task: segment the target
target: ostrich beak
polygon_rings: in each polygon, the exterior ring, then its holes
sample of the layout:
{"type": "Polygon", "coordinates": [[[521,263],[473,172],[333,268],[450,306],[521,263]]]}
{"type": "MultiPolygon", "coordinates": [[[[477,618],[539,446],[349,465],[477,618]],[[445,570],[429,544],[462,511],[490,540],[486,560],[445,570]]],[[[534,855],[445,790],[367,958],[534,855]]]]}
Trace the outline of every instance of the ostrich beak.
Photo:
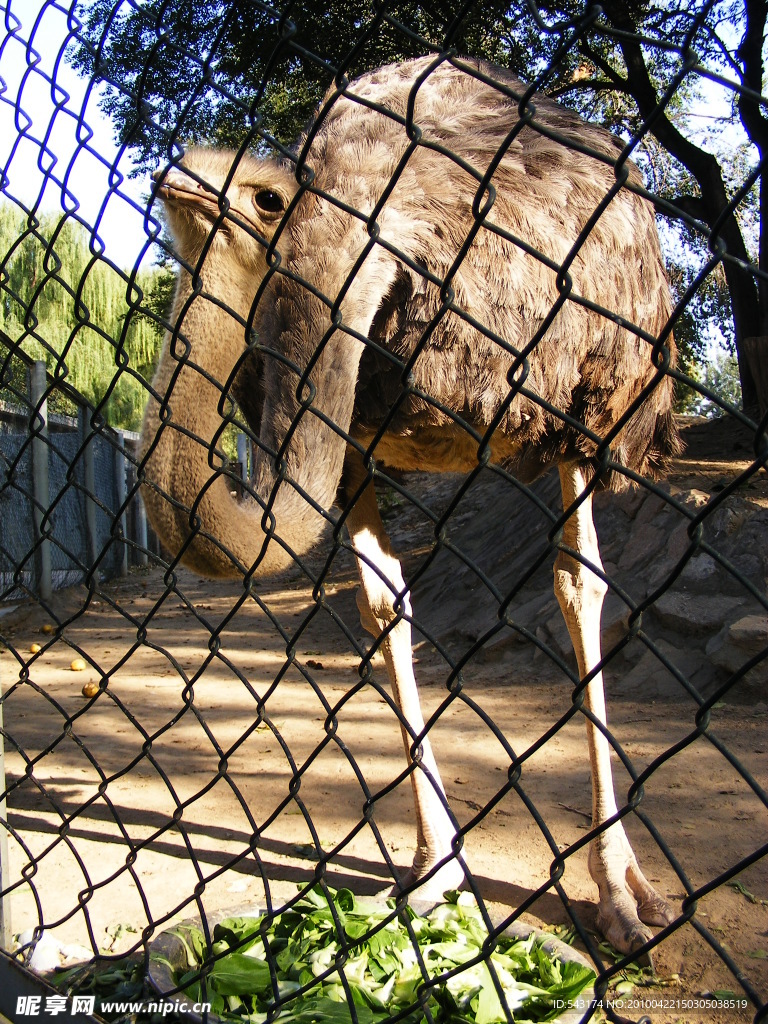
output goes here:
{"type": "Polygon", "coordinates": [[[217,217],[221,214],[220,195],[216,190],[202,182],[197,180],[178,168],[172,167],[168,169],[155,171],[152,175],[153,180],[159,183],[157,194],[164,203],[168,203],[184,205],[192,205],[210,217],[217,217]]]}

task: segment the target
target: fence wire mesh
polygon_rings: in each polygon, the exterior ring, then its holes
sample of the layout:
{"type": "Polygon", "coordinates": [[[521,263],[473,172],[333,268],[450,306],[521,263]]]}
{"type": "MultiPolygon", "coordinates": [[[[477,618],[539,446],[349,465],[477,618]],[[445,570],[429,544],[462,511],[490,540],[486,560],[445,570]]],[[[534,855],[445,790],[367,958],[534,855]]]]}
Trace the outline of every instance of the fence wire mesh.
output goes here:
{"type": "Polygon", "coordinates": [[[126,461],[124,451],[125,440],[103,422],[94,429],[88,423],[93,411],[67,387],[48,380],[44,362],[29,363],[15,343],[8,336],[3,337],[7,385],[0,420],[0,438],[6,483],[2,493],[3,545],[0,559],[3,601],[17,601],[33,595],[49,599],[51,591],[81,582],[93,572],[106,579],[120,575],[128,558],[124,540],[125,526],[121,509],[125,487],[126,461]],[[40,382],[36,395],[34,381],[36,371],[40,382]]]}
{"type": "MultiPolygon", "coordinates": [[[[461,885],[476,897],[494,938],[477,954],[486,964],[501,929],[526,922],[574,936],[596,969],[595,996],[573,1019],[764,1020],[768,1017],[765,724],[768,671],[768,464],[763,164],[766,116],[762,87],[765,11],[752,5],[656,5],[342,4],[97,0],[88,5],[4,0],[0,54],[2,370],[2,686],[0,712],[6,779],[0,791],[0,920],[20,960],[45,975],[79,960],[118,965],[123,995],[141,993],[152,942],[174,922],[196,916],[207,939],[223,913],[253,907],[274,915],[318,886],[369,894],[393,890],[397,905],[461,885]],[[617,142],[542,94],[611,126],[617,142]],[[671,303],[660,275],[656,220],[672,285],[671,303]],[[164,547],[148,540],[140,493],[164,547]],[[594,648],[603,588],[602,650],[594,648]],[[525,163],[533,139],[544,163],[525,163]]],[[[423,959],[413,998],[388,1011],[353,998],[356,941],[334,909],[335,957],[323,977],[344,989],[347,1020],[445,1018],[423,959]]],[[[206,951],[198,993],[225,1013],[215,969],[221,951],[206,951]]],[[[269,1019],[295,1011],[295,992],[277,986],[272,950],[269,1019]]],[[[495,979],[499,1010],[485,1021],[522,1019],[495,979]]],[[[77,991],[106,994],[92,968],[77,991]]],[[[18,1015],[53,1013],[57,1005],[21,1003],[18,1015]]],[[[0,992],[13,975],[0,958],[0,992]]]]}

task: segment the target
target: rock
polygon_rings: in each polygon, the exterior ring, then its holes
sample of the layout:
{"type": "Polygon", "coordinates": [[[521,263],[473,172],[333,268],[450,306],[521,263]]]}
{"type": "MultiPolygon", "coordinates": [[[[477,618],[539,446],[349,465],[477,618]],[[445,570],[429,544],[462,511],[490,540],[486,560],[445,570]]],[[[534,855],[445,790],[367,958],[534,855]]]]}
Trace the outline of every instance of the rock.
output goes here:
{"type": "Polygon", "coordinates": [[[649,493],[636,515],[635,522],[638,526],[648,523],[653,522],[657,517],[670,511],[670,506],[668,502],[654,493],[649,493]]]}
{"type": "Polygon", "coordinates": [[[633,519],[648,496],[648,492],[642,486],[631,487],[619,494],[607,491],[597,491],[594,500],[595,514],[598,516],[614,509],[618,509],[631,519],[633,519]]]}
{"type": "MultiPolygon", "coordinates": [[[[743,617],[725,626],[706,646],[706,653],[714,664],[730,674],[739,670],[754,656],[763,652],[768,648],[768,616],[751,614],[743,617]]],[[[756,685],[762,688],[768,681],[768,655],[747,673],[743,680],[750,688],[756,685]]]]}
{"type": "Polygon", "coordinates": [[[752,655],[757,654],[768,646],[768,615],[748,615],[731,624],[728,631],[730,641],[746,649],[752,655]]]}
{"type": "MultiPolygon", "coordinates": [[[[508,610],[508,616],[513,621],[539,636],[537,624],[554,616],[557,611],[557,606],[551,592],[544,591],[517,606],[513,601],[508,610]]],[[[492,637],[474,657],[479,664],[499,658],[505,649],[526,645],[531,642],[525,635],[510,626],[505,626],[492,637]]],[[[484,632],[493,624],[494,620],[488,619],[483,621],[483,628],[477,632],[484,632]]]]}
{"type": "Polygon", "coordinates": [[[678,498],[680,503],[690,508],[697,510],[701,509],[709,503],[711,496],[706,492],[696,489],[689,489],[691,490],[681,492],[678,498]]]}
{"type": "MultiPolygon", "coordinates": [[[[768,510],[762,508],[743,522],[737,533],[724,543],[718,538],[720,543],[716,545],[738,570],[746,575],[761,591],[765,590],[768,567],[768,510]]],[[[731,577],[735,585],[742,586],[735,578],[731,577]]]]}
{"type": "Polygon", "coordinates": [[[652,523],[644,523],[633,530],[628,539],[618,563],[620,570],[630,570],[642,563],[651,562],[663,546],[667,536],[665,531],[652,523]]]}
{"type": "Polygon", "coordinates": [[[712,557],[704,553],[700,553],[689,560],[684,568],[680,578],[685,582],[700,582],[705,580],[712,576],[717,572],[718,568],[717,564],[712,557]]]}
{"type": "MultiPolygon", "coordinates": [[[[538,626],[535,631],[535,636],[554,656],[558,657],[568,665],[576,673],[576,659],[567,629],[562,616],[559,612],[546,623],[538,626]]],[[[538,647],[533,657],[533,665],[543,664],[550,666],[554,664],[552,656],[538,647]]]]}
{"type": "MultiPolygon", "coordinates": [[[[573,650],[571,641],[566,624],[561,612],[559,610],[547,621],[544,624],[544,634],[546,638],[545,642],[552,648],[552,650],[562,658],[566,658],[571,654],[573,650]]],[[[540,635],[537,629],[536,636],[540,635]]]]}
{"type": "MultiPolygon", "coordinates": [[[[668,535],[663,554],[658,554],[648,566],[648,579],[652,589],[660,585],[690,548],[693,543],[688,533],[689,522],[685,521],[678,523],[668,535]]],[[[710,556],[702,552],[697,552],[688,561],[682,571],[681,578],[688,583],[701,582],[712,577],[719,569],[717,562],[710,556]]]]}
{"type": "Polygon", "coordinates": [[[734,613],[743,603],[744,598],[713,593],[691,592],[673,590],[662,595],[650,608],[650,612],[659,624],[669,630],[681,632],[685,637],[691,634],[699,634],[721,629],[724,623],[734,618],[734,613]]]}
{"type": "Polygon", "coordinates": [[[689,522],[683,521],[676,526],[669,535],[667,540],[666,551],[667,561],[670,565],[677,562],[685,553],[691,543],[691,539],[688,533],[689,522]]]}
{"type": "Polygon", "coordinates": [[[548,619],[558,611],[557,603],[550,589],[540,593],[519,605],[513,603],[509,605],[509,614],[511,618],[532,630],[540,622],[544,619],[548,619]]]}
{"type": "Polygon", "coordinates": [[[605,598],[601,622],[602,630],[601,629],[603,651],[607,652],[627,635],[629,631],[628,620],[632,611],[623,600],[614,592],[609,592],[605,598]]]}
{"type": "MultiPolygon", "coordinates": [[[[684,687],[653,651],[646,649],[638,662],[624,676],[614,673],[608,687],[610,693],[640,694],[645,698],[659,698],[680,699],[687,695],[684,687]]],[[[702,693],[712,688],[714,681],[714,674],[703,655],[691,649],[681,649],[664,640],[658,640],[655,645],[659,652],[690,682],[702,693]]]]}
{"type": "Polygon", "coordinates": [[[678,696],[680,692],[680,687],[656,656],[650,651],[646,650],[639,660],[631,670],[622,674],[615,674],[607,685],[608,693],[635,694],[639,692],[650,698],[655,698],[661,696],[678,696]]]}
{"type": "Polygon", "coordinates": [[[709,523],[715,534],[729,536],[735,534],[749,516],[749,511],[744,503],[737,503],[729,502],[716,510],[710,518],[709,523]]]}
{"type": "Polygon", "coordinates": [[[734,555],[730,558],[730,562],[737,571],[746,577],[758,582],[762,571],[762,562],[758,556],[750,552],[742,552],[744,553],[734,555]]]}

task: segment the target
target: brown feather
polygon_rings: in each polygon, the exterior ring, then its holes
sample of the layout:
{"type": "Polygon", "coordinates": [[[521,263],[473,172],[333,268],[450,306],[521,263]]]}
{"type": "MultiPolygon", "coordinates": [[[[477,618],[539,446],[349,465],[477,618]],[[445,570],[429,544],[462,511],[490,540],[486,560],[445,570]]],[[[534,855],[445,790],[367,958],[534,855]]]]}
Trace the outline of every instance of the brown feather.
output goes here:
{"type": "MultiPolygon", "coordinates": [[[[417,90],[413,116],[423,142],[411,154],[378,218],[382,239],[401,252],[394,284],[382,296],[360,364],[350,434],[368,444],[385,421],[388,427],[375,452],[379,461],[403,469],[467,469],[476,464],[477,444],[462,434],[461,422],[483,437],[498,414],[501,418],[490,440],[493,459],[528,480],[556,462],[592,458],[596,449],[588,434],[606,437],[656,374],[651,342],[569,297],[529,354],[524,394],[517,394],[505,410],[515,356],[529,346],[559,300],[555,265],[563,265],[596,209],[616,184],[614,167],[623,145],[607,132],[538,94],[526,107],[534,117],[522,125],[518,105],[526,88],[512,74],[478,60],[437,66],[417,90]],[[450,283],[455,294],[452,308],[425,337],[441,306],[441,289],[417,268],[445,283],[476,222],[472,212],[480,179],[501,155],[491,180],[497,196],[450,283]],[[544,406],[552,405],[583,425],[585,432],[566,424],[544,406]],[[418,348],[409,388],[402,386],[403,368],[418,348]],[[518,131],[505,150],[504,142],[515,127],[518,131]],[[473,167],[469,174],[451,153],[473,167]]],[[[433,58],[422,58],[365,75],[336,98],[306,156],[319,190],[369,214],[389,184],[410,142],[402,123],[413,88],[433,58]],[[383,113],[355,99],[385,106],[383,113]]],[[[623,186],[605,209],[569,264],[573,295],[602,305],[653,340],[666,331],[671,305],[651,204],[623,186]]],[[[664,376],[611,444],[617,463],[642,473],[654,473],[679,444],[671,416],[672,380],[664,376]]],[[[326,201],[313,196],[302,199],[292,233],[292,247],[303,255],[295,269],[314,283],[327,284],[339,237],[359,234],[358,252],[365,237],[360,226],[326,201]]],[[[627,481],[620,472],[600,481],[620,489],[627,481]]],[[[285,300],[293,315],[301,312],[301,301],[295,293],[285,300]]],[[[677,353],[670,333],[664,339],[674,366],[677,353]]],[[[640,184],[639,170],[628,162],[629,182],[640,184]]],[[[283,294],[300,291],[302,285],[284,281],[283,294]]]]}

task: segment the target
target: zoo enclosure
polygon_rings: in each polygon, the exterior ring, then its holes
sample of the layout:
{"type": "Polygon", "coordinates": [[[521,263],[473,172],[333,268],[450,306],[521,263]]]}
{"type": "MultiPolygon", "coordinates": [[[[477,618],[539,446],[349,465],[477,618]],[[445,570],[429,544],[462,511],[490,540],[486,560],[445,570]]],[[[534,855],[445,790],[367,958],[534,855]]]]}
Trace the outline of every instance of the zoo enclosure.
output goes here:
{"type": "MultiPolygon", "coordinates": [[[[37,509],[16,548],[3,518],[4,595],[15,600],[22,588],[39,602],[54,630],[31,659],[14,630],[4,635],[2,712],[8,775],[5,791],[8,811],[0,824],[14,844],[14,860],[3,857],[4,907],[25,893],[37,915],[20,955],[30,958],[37,939],[75,921],[96,954],[95,904],[129,880],[139,897],[141,936],[122,945],[143,951],[154,934],[180,912],[212,913],[206,898],[222,875],[244,871],[261,877],[267,905],[273,898],[261,837],[271,827],[288,834],[287,807],[306,822],[316,858],[304,868],[313,880],[331,877],[360,829],[374,828],[376,803],[384,791],[408,785],[401,773],[357,795],[366,808],[349,834],[327,848],[313,827],[311,806],[301,791],[311,791],[312,764],[332,744],[355,763],[342,726],[350,698],[328,698],[315,657],[297,665],[297,647],[319,621],[331,618],[364,676],[349,692],[380,686],[368,671],[371,662],[350,624],[336,625],[338,612],[323,594],[349,547],[339,533],[315,564],[296,569],[313,599],[298,627],[247,585],[230,595],[231,607],[215,623],[178,567],[178,551],[162,557],[122,524],[130,503],[137,501],[138,483],[130,474],[126,489],[99,490],[102,474],[87,468],[89,450],[113,466],[121,441],[105,422],[107,398],[68,424],[68,438],[50,412],[47,439],[41,431],[40,404],[46,393],[77,397],[58,376],[26,394],[14,366],[30,367],[33,342],[46,344],[47,323],[33,315],[41,292],[10,293],[5,277],[5,300],[20,306],[19,329],[8,340],[4,384],[16,390],[26,430],[11,452],[2,441],[5,474],[0,502],[21,494],[37,509]],[[130,636],[118,657],[96,666],[100,679],[99,695],[82,703],[36,679],[64,648],[93,658],[81,644],[96,600],[105,607],[109,628],[130,636]],[[197,830],[184,827],[210,786],[222,782],[249,835],[214,871],[199,858],[197,830]],[[248,743],[255,722],[264,723],[282,749],[285,798],[265,815],[241,792],[245,770],[234,755],[248,743]],[[328,715],[314,745],[295,757],[271,708],[296,673],[328,715]],[[284,655],[271,675],[242,667],[228,649],[235,639],[226,631],[246,604],[268,619],[284,655]],[[119,677],[131,660],[150,655],[179,682],[169,721],[147,728],[142,700],[119,677]],[[184,890],[165,902],[149,891],[141,855],[160,845],[177,830],[194,873],[184,890]],[[226,743],[219,739],[221,724],[202,696],[206,674],[227,667],[229,684],[251,700],[252,715],[226,743]],[[210,743],[202,787],[176,777],[164,744],[175,728],[192,719],[210,743]],[[119,785],[147,768],[161,780],[167,800],[147,831],[139,832],[119,785]],[[136,615],[102,579],[125,567],[126,559],[140,566],[144,558],[159,571],[149,604],[136,615]],[[185,607],[190,629],[202,634],[211,654],[191,671],[165,637],[162,617],[175,600],[185,607]],[[53,571],[81,576],[76,606],[60,606],[38,591],[47,547],[53,571]],[[91,724],[105,704],[135,739],[131,750],[108,751],[91,724]],[[124,854],[119,870],[104,871],[86,847],[96,819],[124,854]],[[27,471],[31,452],[48,449],[56,499],[41,500],[27,471]],[[53,911],[52,882],[62,854],[76,862],[82,878],[53,911]],[[75,746],[87,763],[87,784],[79,797],[67,793],[69,763],[63,753],[75,746]],[[80,550],[56,524],[76,513],[85,517],[90,542],[80,550]],[[45,727],[42,737],[30,728],[29,707],[37,708],[45,727]],[[22,815],[38,800],[43,829],[22,815]]],[[[375,67],[376,41],[397,39],[408,54],[448,51],[463,25],[498,13],[482,4],[466,5],[456,17],[409,28],[403,13],[386,5],[361,18],[354,49],[334,62],[300,33],[313,30],[311,17],[296,18],[293,5],[198,5],[205,33],[200,50],[184,34],[184,5],[95,4],[103,19],[100,37],[89,35],[76,8],[48,2],[41,6],[42,19],[67,20],[67,42],[52,54],[40,53],[24,7],[5,4],[5,53],[23,50],[27,80],[41,79],[55,91],[61,54],[77,48],[96,78],[116,90],[112,112],[124,116],[122,147],[109,160],[90,142],[87,101],[79,110],[69,95],[55,94],[56,117],[69,116],[79,127],[75,154],[96,161],[108,177],[104,203],[90,221],[73,204],[69,173],[59,174],[53,161],[43,177],[60,188],[64,215],[91,232],[93,264],[108,263],[125,282],[125,322],[149,316],[161,330],[166,324],[162,311],[148,309],[131,273],[118,268],[98,243],[112,200],[140,209],[125,181],[126,146],[178,156],[190,110],[199,102],[203,125],[214,131],[222,108],[237,111],[235,146],[285,152],[275,138],[281,105],[274,101],[269,131],[260,119],[259,105],[280,89],[280,61],[301,60],[308,76],[328,85],[357,61],[375,67]],[[244,17],[270,33],[270,56],[240,94],[231,86],[233,33],[244,17]],[[139,75],[126,79],[109,48],[133,17],[139,21],[139,75]],[[163,60],[183,61],[187,80],[164,106],[147,84],[163,60]]],[[[696,910],[696,903],[766,857],[758,828],[719,874],[693,882],[697,864],[683,864],[637,799],[656,773],[692,744],[707,744],[737,771],[761,816],[767,804],[759,774],[721,742],[712,722],[722,698],[738,696],[767,662],[764,643],[721,672],[705,693],[672,661],[639,616],[683,592],[684,570],[703,556],[711,560],[729,596],[741,595],[739,622],[766,613],[764,569],[723,553],[714,524],[739,488],[756,482],[766,463],[766,421],[744,413],[695,380],[686,383],[749,432],[753,446],[744,469],[692,508],[655,485],[643,481],[686,535],[675,559],[646,595],[613,581],[628,617],[623,633],[606,655],[607,670],[631,641],[638,658],[648,651],[671,676],[688,704],[687,733],[640,772],[630,766],[620,799],[686,892],[679,919],[659,935],[659,944],[681,928],[692,929],[709,945],[754,1008],[754,1020],[766,1018],[766,987],[752,978],[760,964],[739,962],[696,910]]],[[[556,862],[555,873],[543,872],[541,892],[556,892],[601,970],[598,993],[620,969],[605,961],[560,882],[559,869],[582,849],[589,835],[562,852],[516,776],[532,751],[512,752],[506,733],[457,682],[501,631],[512,631],[559,669],[571,685],[547,743],[578,713],[581,682],[534,621],[505,614],[540,564],[557,549],[557,512],[536,492],[497,472],[499,482],[541,517],[540,537],[528,561],[511,580],[473,558],[471,541],[460,547],[442,529],[460,512],[465,485],[457,483],[445,507],[437,510],[408,483],[380,474],[392,498],[430,526],[429,552],[412,565],[409,581],[416,591],[438,556],[453,558],[493,607],[477,637],[455,653],[442,644],[438,626],[413,618],[444,664],[447,702],[462,702],[485,723],[508,779],[462,826],[467,841],[503,795],[518,794],[517,813],[534,816],[556,862]]],[[[719,267],[739,266],[765,289],[765,269],[729,248],[728,215],[746,201],[763,168],[758,158],[732,187],[728,204],[713,227],[692,214],[682,218],[687,230],[708,243],[692,274],[679,290],[679,322],[719,267]]],[[[643,42],[585,8],[552,25],[532,5],[519,11],[551,45],[537,73],[540,88],[585,39],[643,42]]],[[[687,37],[675,44],[652,40],[670,64],[661,103],[670,102],[687,74],[698,74],[691,44],[715,7],[693,11],[687,37]]],[[[23,93],[6,90],[0,99],[16,116],[17,141],[56,157],[46,122],[26,111],[23,93]]],[[[128,375],[148,392],[149,382],[131,361],[124,334],[102,338],[116,366],[109,386],[128,375]]],[[[36,231],[37,202],[20,198],[14,180],[15,148],[5,164],[3,194],[36,231]]],[[[640,135],[647,135],[663,107],[642,110],[640,135]]],[[[0,992],[13,992],[11,967],[0,959],[0,992]]],[[[72,295],[73,330],[81,330],[89,319],[72,295]]],[[[737,92],[758,104],[763,102],[751,81],[743,81],[737,92]]],[[[160,239],[159,227],[149,216],[144,249],[160,239]]],[[[68,358],[48,343],[48,356],[64,368],[68,358]]],[[[669,199],[655,195],[658,210],[669,212],[669,199]]],[[[8,276],[15,250],[8,250],[2,267],[8,276]]],[[[142,472],[135,454],[125,452],[133,471],[142,472]]],[[[391,870],[388,850],[379,843],[381,861],[391,870]]],[[[47,271],[51,281],[63,276],[55,265],[47,271]]]]}
{"type": "Polygon", "coordinates": [[[79,584],[94,572],[104,579],[127,573],[129,564],[146,564],[148,547],[146,515],[138,495],[129,503],[126,499],[126,486],[130,487],[125,447],[134,448],[138,436],[112,430],[104,424],[90,425],[93,412],[74,390],[49,378],[44,361],[32,362],[7,337],[0,339],[4,346],[4,398],[0,412],[0,443],[8,484],[2,494],[3,541],[0,556],[0,583],[3,601],[18,601],[33,596],[47,603],[55,589],[79,584]]]}

